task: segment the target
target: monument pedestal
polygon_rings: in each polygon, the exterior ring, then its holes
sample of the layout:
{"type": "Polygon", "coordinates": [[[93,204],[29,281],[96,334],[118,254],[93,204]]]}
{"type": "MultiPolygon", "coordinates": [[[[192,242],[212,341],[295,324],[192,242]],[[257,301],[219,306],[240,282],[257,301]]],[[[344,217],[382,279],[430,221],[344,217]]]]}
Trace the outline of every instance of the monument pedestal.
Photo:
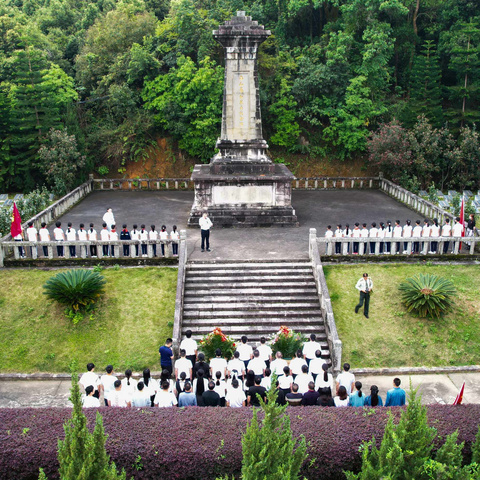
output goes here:
{"type": "Polygon", "coordinates": [[[260,164],[228,162],[222,163],[215,162],[207,165],[196,165],[191,177],[195,184],[195,199],[188,221],[188,225],[198,227],[198,221],[204,211],[208,211],[210,217],[215,226],[230,227],[245,227],[298,226],[298,221],[291,203],[291,186],[294,176],[285,165],[269,163],[260,164]]]}

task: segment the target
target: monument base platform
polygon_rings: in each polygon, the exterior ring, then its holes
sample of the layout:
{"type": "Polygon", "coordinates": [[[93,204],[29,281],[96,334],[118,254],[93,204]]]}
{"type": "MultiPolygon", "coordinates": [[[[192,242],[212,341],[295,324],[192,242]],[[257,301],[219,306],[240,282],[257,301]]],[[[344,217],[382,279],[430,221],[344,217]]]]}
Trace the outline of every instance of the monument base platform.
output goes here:
{"type": "Polygon", "coordinates": [[[206,165],[196,165],[191,177],[195,184],[195,198],[188,221],[188,226],[199,227],[198,221],[202,214],[207,211],[214,225],[225,227],[247,227],[298,226],[298,220],[291,203],[291,186],[294,176],[284,164],[262,163],[257,164],[229,162],[225,163],[213,163],[206,165]]]}

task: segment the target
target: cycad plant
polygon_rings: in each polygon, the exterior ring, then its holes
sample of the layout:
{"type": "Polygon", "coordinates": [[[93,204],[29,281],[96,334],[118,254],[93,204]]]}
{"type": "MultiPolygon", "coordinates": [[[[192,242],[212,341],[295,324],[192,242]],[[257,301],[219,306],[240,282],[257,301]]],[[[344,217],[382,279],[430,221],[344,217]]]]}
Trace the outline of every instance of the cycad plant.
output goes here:
{"type": "Polygon", "coordinates": [[[47,297],[56,301],[69,307],[74,311],[82,310],[96,302],[104,292],[104,286],[106,282],[101,274],[93,271],[84,269],[75,269],[60,273],[49,279],[44,285],[44,293],[47,297]]]}
{"type": "Polygon", "coordinates": [[[429,274],[419,274],[407,279],[400,284],[399,288],[402,293],[402,299],[408,311],[421,317],[439,317],[451,308],[454,302],[455,288],[452,282],[444,278],[429,274]]]}

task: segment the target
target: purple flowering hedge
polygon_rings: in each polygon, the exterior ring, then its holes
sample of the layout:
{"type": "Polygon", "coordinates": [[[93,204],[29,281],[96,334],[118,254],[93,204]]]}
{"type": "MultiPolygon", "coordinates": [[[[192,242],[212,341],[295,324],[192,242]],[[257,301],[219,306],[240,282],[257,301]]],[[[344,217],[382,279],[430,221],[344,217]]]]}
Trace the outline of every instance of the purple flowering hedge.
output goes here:
{"type": "MultiPolygon", "coordinates": [[[[106,445],[108,452],[119,467],[124,467],[128,475],[138,479],[212,479],[225,473],[238,475],[241,469],[241,438],[251,414],[251,409],[208,408],[168,409],[110,409],[106,407],[99,409],[104,419],[105,431],[109,435],[106,445]]],[[[344,478],[343,469],[359,469],[360,463],[359,445],[373,436],[379,441],[382,436],[389,408],[378,408],[374,413],[358,408],[290,407],[287,411],[290,416],[294,435],[304,434],[307,440],[309,457],[301,472],[309,479],[327,478],[332,480],[344,478]]],[[[63,438],[63,423],[72,414],[70,409],[0,409],[0,479],[37,479],[39,467],[43,467],[49,479],[57,478],[57,438],[63,438]]],[[[428,406],[428,420],[442,437],[458,429],[460,441],[466,441],[465,456],[468,461],[471,446],[480,422],[480,405],[463,405],[459,406],[428,406]]],[[[90,426],[93,430],[95,409],[86,411],[90,426]]],[[[398,407],[391,409],[397,418],[402,409],[398,407]]]]}

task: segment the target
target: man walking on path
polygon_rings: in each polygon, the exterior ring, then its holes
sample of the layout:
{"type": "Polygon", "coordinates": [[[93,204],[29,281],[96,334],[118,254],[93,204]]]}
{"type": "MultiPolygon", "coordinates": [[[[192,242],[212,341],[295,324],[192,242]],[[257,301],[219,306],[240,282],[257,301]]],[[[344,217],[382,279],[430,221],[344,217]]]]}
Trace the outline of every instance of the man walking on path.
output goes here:
{"type": "Polygon", "coordinates": [[[390,389],[387,394],[385,405],[386,407],[391,406],[401,406],[405,405],[406,394],[404,389],[400,388],[401,381],[399,378],[395,378],[393,381],[394,388],[390,389]]]}
{"type": "Polygon", "coordinates": [[[201,230],[201,251],[204,252],[205,250],[205,242],[206,244],[206,251],[211,252],[209,244],[210,229],[213,225],[213,224],[209,217],[207,212],[204,212],[201,218],[200,217],[199,223],[201,230]]]}
{"type": "Polygon", "coordinates": [[[360,298],[358,303],[355,308],[355,313],[358,313],[359,309],[364,305],[364,316],[369,319],[369,310],[370,294],[373,288],[373,281],[369,278],[367,273],[364,273],[362,278],[357,281],[356,288],[360,293],[360,298]]]}

